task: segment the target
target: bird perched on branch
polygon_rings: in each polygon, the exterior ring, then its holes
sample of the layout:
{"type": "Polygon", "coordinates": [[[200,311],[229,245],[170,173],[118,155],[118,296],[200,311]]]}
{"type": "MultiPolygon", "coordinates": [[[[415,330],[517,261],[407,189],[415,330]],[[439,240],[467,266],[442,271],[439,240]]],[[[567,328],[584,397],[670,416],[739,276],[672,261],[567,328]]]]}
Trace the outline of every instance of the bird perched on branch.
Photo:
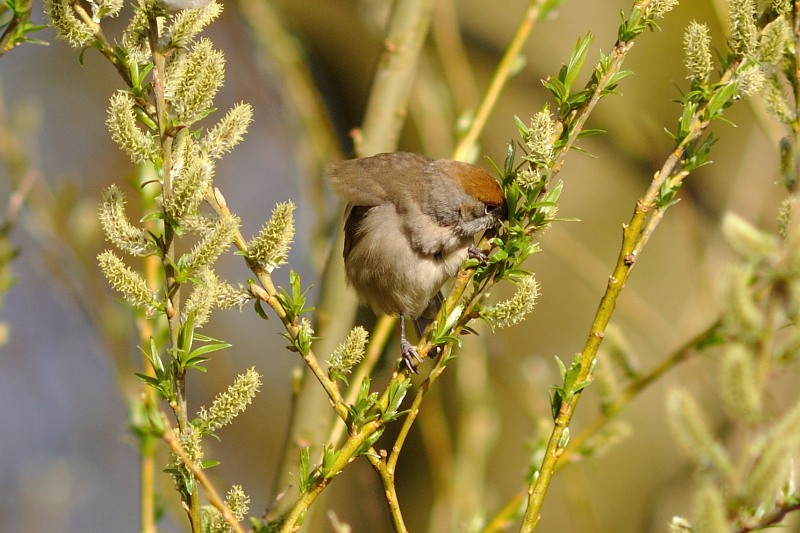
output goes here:
{"type": "Polygon", "coordinates": [[[445,159],[433,160],[416,153],[396,152],[332,163],[327,168],[327,178],[336,194],[346,201],[344,255],[346,280],[354,287],[362,301],[375,312],[400,317],[401,356],[408,369],[414,373],[420,360],[415,348],[406,339],[404,317],[414,318],[418,334],[433,319],[441,303],[440,288],[449,277],[453,276],[471,251],[481,254],[474,245],[474,235],[496,225],[506,212],[505,201],[500,186],[488,172],[472,164],[445,159]]]}

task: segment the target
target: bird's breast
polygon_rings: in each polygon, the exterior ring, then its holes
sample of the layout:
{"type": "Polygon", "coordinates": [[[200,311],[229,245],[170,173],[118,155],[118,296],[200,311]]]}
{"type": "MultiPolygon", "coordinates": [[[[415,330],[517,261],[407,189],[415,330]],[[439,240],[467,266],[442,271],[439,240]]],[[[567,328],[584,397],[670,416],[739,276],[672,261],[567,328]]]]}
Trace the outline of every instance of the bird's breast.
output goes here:
{"type": "Polygon", "coordinates": [[[391,203],[365,209],[357,207],[352,209],[346,223],[345,250],[345,268],[347,280],[356,290],[363,301],[374,311],[393,315],[402,314],[414,317],[419,316],[447,279],[454,274],[467,255],[467,244],[448,252],[425,254],[413,247],[404,228],[403,221],[391,203]]]}

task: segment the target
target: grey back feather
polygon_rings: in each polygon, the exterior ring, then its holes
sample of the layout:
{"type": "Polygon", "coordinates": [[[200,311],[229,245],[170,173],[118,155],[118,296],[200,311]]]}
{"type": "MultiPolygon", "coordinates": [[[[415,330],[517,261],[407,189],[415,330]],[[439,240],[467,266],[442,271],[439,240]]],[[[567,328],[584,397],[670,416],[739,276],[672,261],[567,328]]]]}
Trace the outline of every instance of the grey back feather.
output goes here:
{"type": "Polygon", "coordinates": [[[416,153],[383,153],[371,157],[339,161],[329,164],[325,172],[333,190],[349,204],[360,206],[375,206],[409,197],[414,191],[409,189],[413,185],[413,181],[397,179],[398,173],[414,173],[421,177],[423,169],[432,162],[429,158],[416,153]]]}

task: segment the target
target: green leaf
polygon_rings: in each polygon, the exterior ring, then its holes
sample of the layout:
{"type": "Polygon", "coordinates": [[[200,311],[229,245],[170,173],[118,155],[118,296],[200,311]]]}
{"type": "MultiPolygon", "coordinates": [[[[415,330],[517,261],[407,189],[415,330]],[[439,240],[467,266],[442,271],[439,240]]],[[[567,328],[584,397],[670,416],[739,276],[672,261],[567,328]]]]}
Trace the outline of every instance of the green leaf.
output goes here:
{"type": "Polygon", "coordinates": [[[140,222],[146,222],[152,220],[162,220],[164,217],[164,213],[159,211],[155,211],[157,212],[152,212],[146,215],[140,219],[140,222]]]}
{"type": "Polygon", "coordinates": [[[301,314],[313,311],[313,308],[306,308],[305,305],[307,298],[307,293],[313,285],[303,290],[301,286],[301,278],[294,270],[290,270],[290,288],[291,292],[287,292],[284,288],[280,288],[280,292],[276,296],[286,310],[289,320],[293,322],[295,318],[299,317],[301,314]]]}
{"type": "Polygon", "coordinates": [[[685,102],[683,108],[683,112],[679,124],[679,132],[677,138],[678,142],[682,143],[684,139],[688,134],[695,119],[695,114],[697,110],[697,104],[693,102],[685,102]]]}
{"type": "Polygon", "coordinates": [[[557,356],[555,356],[556,361],[562,380],[566,379],[567,370],[565,365],[561,359],[557,356]]]}
{"type": "Polygon", "coordinates": [[[569,97],[568,89],[563,82],[554,78],[550,77],[542,83],[547,90],[549,90],[554,97],[560,110],[563,107],[569,97]]]}
{"type": "Polygon", "coordinates": [[[514,118],[515,124],[521,138],[526,141],[530,138],[530,129],[519,117],[515,115],[514,118]]]}
{"type": "Polygon", "coordinates": [[[380,437],[385,430],[385,426],[381,427],[368,437],[359,447],[355,455],[362,455],[368,451],[372,446],[380,437]]]}
{"type": "Polygon", "coordinates": [[[719,90],[715,91],[710,100],[707,107],[707,118],[712,119],[717,118],[721,111],[730,105],[732,100],[738,93],[738,87],[736,83],[728,83],[719,90]]]}
{"type": "Polygon", "coordinates": [[[155,377],[144,374],[138,373],[133,373],[137,378],[144,383],[152,386],[158,388],[162,383],[155,377]]]}
{"type": "Polygon", "coordinates": [[[551,409],[551,414],[554,421],[558,416],[558,414],[563,403],[563,398],[564,396],[563,389],[555,387],[550,391],[551,409]]]}
{"type": "Polygon", "coordinates": [[[256,314],[261,318],[265,320],[269,320],[269,317],[265,311],[262,305],[261,300],[257,299],[254,299],[254,306],[256,314]]]}
{"type": "Polygon", "coordinates": [[[329,443],[323,447],[323,458],[320,470],[323,477],[328,478],[332,477],[338,473],[331,470],[334,464],[338,459],[340,455],[340,451],[333,450],[333,444],[329,443]]]}
{"type": "Polygon", "coordinates": [[[228,348],[232,346],[232,344],[226,343],[214,343],[216,344],[211,344],[200,347],[194,350],[189,354],[189,358],[195,358],[199,356],[228,348]]]}
{"type": "Polygon", "coordinates": [[[388,396],[387,406],[383,413],[381,419],[384,423],[395,419],[402,414],[398,410],[411,384],[410,380],[400,382],[394,381],[389,389],[388,396]]]}
{"type": "Polygon", "coordinates": [[[583,128],[579,133],[577,137],[582,138],[595,136],[602,135],[607,133],[607,131],[602,129],[596,128],[583,128]]]}
{"type": "Polygon", "coordinates": [[[194,326],[195,314],[192,310],[187,316],[185,321],[180,328],[178,342],[178,350],[183,354],[188,354],[191,349],[194,337],[194,326]]]}
{"type": "Polygon", "coordinates": [[[592,91],[588,89],[585,89],[570,95],[566,102],[567,106],[571,109],[575,109],[585,104],[590,98],[592,94],[592,91]]]}
{"type": "Polygon", "coordinates": [[[563,76],[559,76],[567,92],[568,92],[575,81],[581,70],[585,61],[588,52],[588,48],[594,37],[589,32],[586,36],[579,38],[573,50],[568,63],[563,70],[563,76]]]}
{"type": "Polygon", "coordinates": [[[310,488],[313,482],[313,473],[310,472],[310,448],[306,446],[300,449],[300,464],[299,486],[301,494],[305,494],[310,488]]]}
{"type": "Polygon", "coordinates": [[[508,178],[514,175],[514,163],[516,155],[516,145],[512,142],[508,145],[506,157],[504,164],[504,176],[508,178]]]}

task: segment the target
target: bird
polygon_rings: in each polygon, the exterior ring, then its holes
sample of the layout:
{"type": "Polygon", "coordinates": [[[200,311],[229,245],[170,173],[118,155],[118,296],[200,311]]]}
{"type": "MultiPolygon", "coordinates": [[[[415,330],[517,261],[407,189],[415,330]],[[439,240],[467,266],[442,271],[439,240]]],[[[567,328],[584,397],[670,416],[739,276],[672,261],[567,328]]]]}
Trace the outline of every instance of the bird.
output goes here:
{"type": "Polygon", "coordinates": [[[441,287],[453,275],[468,256],[487,259],[474,245],[475,235],[497,225],[506,215],[506,205],[501,186],[487,171],[473,164],[445,159],[431,159],[421,154],[409,152],[393,152],[330,163],[325,172],[328,182],[335,193],[346,202],[344,229],[344,260],[346,281],[353,287],[362,301],[377,314],[383,313],[400,318],[400,344],[402,360],[410,372],[417,373],[417,365],[422,362],[415,348],[406,338],[404,318],[413,319],[419,335],[433,319],[442,302],[441,287]]]}

